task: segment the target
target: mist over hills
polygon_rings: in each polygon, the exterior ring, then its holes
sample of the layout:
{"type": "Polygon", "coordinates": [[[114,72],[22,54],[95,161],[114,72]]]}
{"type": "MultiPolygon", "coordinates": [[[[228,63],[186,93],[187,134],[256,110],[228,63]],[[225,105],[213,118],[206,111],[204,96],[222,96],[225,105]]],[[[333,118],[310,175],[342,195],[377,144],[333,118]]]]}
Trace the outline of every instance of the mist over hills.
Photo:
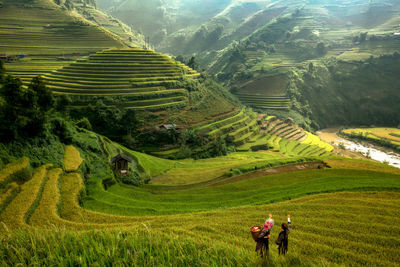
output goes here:
{"type": "Polygon", "coordinates": [[[294,117],[303,127],[316,129],[323,126],[339,124],[382,124],[396,125],[400,122],[396,118],[398,106],[379,98],[372,97],[380,90],[389,92],[392,100],[398,100],[400,96],[397,80],[390,83],[383,73],[374,68],[382,63],[395,73],[399,73],[397,59],[385,63],[383,58],[375,59],[387,55],[392,55],[400,50],[399,40],[400,24],[400,1],[375,0],[367,1],[340,1],[336,0],[318,1],[314,0],[292,1],[145,1],[125,0],[107,4],[107,11],[129,24],[133,24],[150,38],[150,42],[157,50],[176,56],[181,55],[185,58],[195,57],[208,72],[215,75],[222,82],[246,104],[258,110],[272,110],[275,114],[294,117]],[[347,68],[342,66],[351,64],[360,75],[367,65],[376,76],[373,83],[367,81],[369,77],[353,77],[350,72],[346,73],[347,80],[338,81],[338,77],[343,77],[335,71],[347,68]],[[335,97],[318,97],[323,87],[327,95],[340,95],[340,90],[353,93],[339,100],[335,97]],[[329,107],[333,105],[343,111],[339,117],[333,116],[329,107]],[[361,94],[364,99],[372,99],[373,105],[358,105],[361,94]],[[354,111],[361,115],[373,112],[374,116],[354,116],[354,111]],[[389,111],[381,112],[380,107],[388,107],[389,111]],[[320,71],[326,75],[316,74],[320,71]],[[277,102],[276,96],[282,99],[277,102]],[[260,96],[265,98],[262,102],[260,96]]]}

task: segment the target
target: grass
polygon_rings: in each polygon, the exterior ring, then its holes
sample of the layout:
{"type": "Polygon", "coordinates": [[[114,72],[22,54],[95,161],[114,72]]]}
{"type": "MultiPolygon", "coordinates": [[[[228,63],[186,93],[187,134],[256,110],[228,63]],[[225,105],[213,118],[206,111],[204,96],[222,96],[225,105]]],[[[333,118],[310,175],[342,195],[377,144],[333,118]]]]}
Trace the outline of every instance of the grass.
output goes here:
{"type": "Polygon", "coordinates": [[[116,264],[126,265],[185,266],[253,266],[257,265],[278,266],[343,265],[350,265],[356,263],[362,265],[387,266],[394,265],[400,260],[397,252],[400,245],[398,238],[400,231],[398,227],[399,219],[400,193],[375,193],[340,193],[309,196],[294,200],[255,207],[246,207],[209,212],[149,219],[145,218],[140,222],[129,226],[106,230],[90,230],[83,232],[68,231],[54,227],[44,230],[18,231],[4,236],[0,246],[0,260],[6,264],[24,263],[30,265],[98,265],[116,264]],[[270,259],[263,261],[254,255],[255,244],[251,237],[249,230],[250,226],[262,223],[269,212],[273,214],[276,224],[272,232],[271,242],[275,240],[279,232],[277,225],[285,220],[286,213],[292,215],[293,228],[289,236],[289,252],[287,256],[279,257],[274,246],[270,244],[270,259]],[[384,223],[391,220],[391,225],[384,223]],[[65,257],[66,250],[69,256],[65,257]],[[371,234],[371,226],[374,230],[371,234]]]}
{"type": "Polygon", "coordinates": [[[80,155],[80,153],[74,146],[68,145],[69,146],[65,146],[64,163],[64,167],[67,172],[73,172],[78,170],[83,161],[83,160],[80,155]]]}
{"type": "Polygon", "coordinates": [[[6,188],[5,188],[0,191],[0,211],[1,213],[4,209],[9,203],[19,192],[20,188],[18,184],[14,182],[9,184],[8,184],[6,188]]]}
{"type": "Polygon", "coordinates": [[[390,143],[400,148],[400,136],[399,132],[397,128],[356,128],[354,129],[348,129],[342,130],[343,133],[348,135],[351,134],[360,135],[368,140],[375,141],[385,141],[390,143]]]}
{"type": "Polygon", "coordinates": [[[0,187],[5,185],[12,177],[12,176],[25,169],[28,168],[29,164],[29,158],[25,157],[19,159],[14,162],[7,164],[4,168],[0,170],[0,187]]]}
{"type": "MultiPolygon", "coordinates": [[[[337,169],[335,170],[313,170],[297,172],[296,175],[289,173],[256,178],[235,183],[212,187],[193,187],[193,189],[182,190],[171,187],[149,186],[142,188],[134,188],[118,185],[113,185],[106,192],[98,181],[95,185],[93,179],[91,186],[87,188],[90,197],[84,201],[84,207],[95,211],[119,215],[134,215],[138,216],[149,215],[160,215],[206,211],[246,205],[257,205],[297,198],[305,195],[339,191],[380,190],[391,190],[400,188],[400,180],[398,175],[365,171],[347,170],[337,169]]],[[[237,169],[244,172],[250,170],[254,170],[273,165],[274,161],[269,161],[241,166],[237,169]]],[[[297,162],[292,159],[286,162],[297,162]]]]}
{"type": "MultiPolygon", "coordinates": [[[[4,264],[23,262],[27,264],[50,264],[59,259],[60,252],[69,250],[68,257],[61,257],[65,263],[104,264],[109,261],[119,262],[133,261],[139,265],[156,262],[163,265],[178,266],[192,264],[258,265],[264,264],[254,255],[254,243],[249,232],[250,226],[262,223],[268,213],[273,213],[277,225],[284,220],[287,213],[292,215],[294,227],[291,232],[288,257],[279,257],[271,244],[271,257],[266,264],[279,266],[292,265],[348,264],[352,262],[360,262],[366,265],[387,265],[398,260],[398,253],[400,228],[396,227],[399,214],[400,196],[400,170],[379,163],[339,158],[324,158],[333,169],[322,169],[300,170],[288,173],[275,173],[267,167],[318,160],[314,158],[284,156],[280,153],[266,152],[233,153],[228,156],[211,159],[174,161],[161,159],[126,149],[103,137],[98,137],[108,158],[120,149],[132,156],[141,172],[155,177],[155,183],[138,187],[117,184],[104,188],[102,181],[111,177],[112,172],[106,160],[90,162],[91,172],[85,182],[79,173],[74,172],[63,174],[61,169],[47,170],[49,166],[43,166],[36,170],[33,178],[21,186],[21,190],[0,213],[0,221],[4,222],[0,245],[0,261],[4,264]],[[394,219],[394,226],[383,222],[394,219]],[[27,230],[28,225],[40,228],[27,230]],[[245,175],[231,177],[241,173],[245,175]],[[371,237],[371,226],[374,230],[371,237]]],[[[311,153],[324,148],[273,137],[288,151],[303,151],[311,153]]],[[[275,240],[279,231],[273,229],[271,242],[275,240]]],[[[265,136],[261,134],[251,139],[252,143],[265,136]]]]}
{"type": "Polygon", "coordinates": [[[313,145],[315,145],[325,149],[325,150],[329,151],[329,152],[333,150],[333,146],[320,140],[321,139],[317,136],[312,134],[313,133],[306,132],[307,134],[307,138],[303,141],[301,143],[313,145]]]}
{"type": "Polygon", "coordinates": [[[202,126],[197,129],[200,131],[206,131],[211,129],[218,128],[227,124],[231,123],[235,121],[243,115],[245,111],[245,110],[244,106],[240,111],[240,112],[231,117],[225,118],[221,120],[215,121],[209,124],[205,125],[202,126]]]}
{"type": "Polygon", "coordinates": [[[70,229],[85,229],[82,225],[69,221],[61,219],[58,214],[58,207],[60,199],[58,184],[60,175],[62,174],[62,169],[58,168],[49,170],[47,175],[48,179],[43,189],[42,195],[39,202],[37,207],[32,214],[29,219],[28,224],[34,226],[43,228],[54,227],[54,226],[61,227],[67,227],[70,229]]]}
{"type": "Polygon", "coordinates": [[[26,220],[29,215],[36,207],[36,202],[39,197],[40,199],[40,193],[46,181],[47,167],[48,169],[49,165],[44,165],[34,170],[33,178],[21,186],[21,191],[2,212],[0,215],[0,221],[7,225],[7,228],[12,230],[21,227],[26,226],[26,220]]]}
{"type": "MultiPolygon", "coordinates": [[[[14,63],[6,64],[7,70],[17,71],[26,69],[27,68],[37,75],[46,73],[65,65],[67,62],[61,61],[57,61],[58,58],[76,58],[77,55],[86,55],[110,47],[121,47],[124,45],[113,36],[104,31],[100,28],[86,23],[79,23],[76,18],[63,11],[50,1],[41,0],[27,4],[20,0],[14,1],[7,1],[0,10],[0,38],[2,41],[0,47],[1,53],[16,54],[27,54],[27,58],[14,63]],[[53,28],[46,28],[45,25],[51,25],[53,28]]],[[[21,73],[18,76],[23,78],[26,83],[29,77],[21,73]]]]}
{"type": "Polygon", "coordinates": [[[135,96],[140,97],[146,94],[146,99],[149,100],[160,98],[165,98],[162,103],[153,102],[147,101],[142,103],[140,98],[135,102],[127,102],[115,103],[115,105],[131,109],[144,109],[161,110],[173,106],[184,106],[185,103],[165,96],[177,92],[187,93],[186,88],[179,88],[177,79],[189,75],[194,78],[198,73],[183,65],[178,64],[167,56],[148,50],[136,49],[109,49],[90,56],[85,59],[80,60],[60,70],[44,76],[52,90],[59,94],[94,96],[135,96]],[[163,92],[166,94],[159,94],[163,92]]]}

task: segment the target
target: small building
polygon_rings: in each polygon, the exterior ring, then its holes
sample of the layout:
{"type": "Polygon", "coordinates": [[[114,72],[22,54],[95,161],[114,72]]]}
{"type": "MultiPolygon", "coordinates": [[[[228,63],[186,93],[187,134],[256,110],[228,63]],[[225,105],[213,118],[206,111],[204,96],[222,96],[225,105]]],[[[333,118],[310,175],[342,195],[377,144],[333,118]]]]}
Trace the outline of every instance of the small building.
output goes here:
{"type": "Polygon", "coordinates": [[[133,162],[132,161],[132,159],[128,156],[122,153],[120,153],[112,158],[111,159],[111,163],[114,169],[115,170],[119,172],[121,176],[129,174],[129,163],[133,162]]]}

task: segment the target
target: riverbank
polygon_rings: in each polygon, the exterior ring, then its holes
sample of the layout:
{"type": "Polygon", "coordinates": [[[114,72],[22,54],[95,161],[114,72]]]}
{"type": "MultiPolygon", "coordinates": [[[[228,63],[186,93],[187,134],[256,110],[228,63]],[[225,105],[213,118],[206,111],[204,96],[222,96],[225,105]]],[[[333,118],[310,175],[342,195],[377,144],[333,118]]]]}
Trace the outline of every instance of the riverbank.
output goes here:
{"type": "Polygon", "coordinates": [[[368,159],[388,164],[395,167],[400,168],[400,154],[390,150],[390,149],[365,142],[361,142],[345,138],[338,135],[340,128],[328,128],[317,132],[318,136],[324,141],[334,145],[335,149],[334,149],[333,153],[341,156],[345,156],[353,158],[368,159]]]}

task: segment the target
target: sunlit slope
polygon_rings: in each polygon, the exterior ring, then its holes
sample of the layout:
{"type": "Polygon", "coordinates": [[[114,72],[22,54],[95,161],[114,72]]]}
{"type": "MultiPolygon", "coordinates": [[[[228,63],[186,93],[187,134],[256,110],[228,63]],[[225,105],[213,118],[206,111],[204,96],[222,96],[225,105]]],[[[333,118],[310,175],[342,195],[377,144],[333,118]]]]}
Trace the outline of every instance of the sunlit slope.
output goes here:
{"type": "MultiPolygon", "coordinates": [[[[152,262],[149,258],[133,253],[126,254],[121,251],[147,251],[158,264],[178,266],[177,258],[166,256],[177,255],[181,261],[202,264],[217,264],[221,262],[230,265],[240,264],[242,266],[253,265],[259,261],[253,254],[255,244],[250,236],[249,227],[255,224],[261,224],[265,219],[265,214],[273,213],[276,225],[272,232],[271,240],[275,240],[279,232],[278,227],[289,212],[292,216],[293,225],[289,238],[289,255],[280,258],[272,245],[270,249],[273,263],[288,265],[295,262],[297,266],[315,264],[336,264],[351,265],[355,262],[365,265],[395,265],[399,259],[398,250],[400,245],[398,237],[399,231],[397,226],[399,214],[400,200],[399,193],[342,193],[318,195],[274,204],[184,215],[143,218],[124,225],[107,226],[108,231],[79,233],[73,232],[51,233],[44,229],[32,235],[10,234],[1,244],[13,244],[13,250],[10,246],[3,248],[8,251],[6,260],[12,263],[25,257],[28,263],[44,260],[50,264],[55,257],[35,257],[37,247],[47,247],[40,250],[41,255],[59,254],[59,244],[70,247],[69,255],[80,255],[80,259],[92,262],[106,261],[103,251],[109,249],[112,240],[116,240],[121,255],[111,254],[120,259],[141,264],[152,262]],[[48,239],[54,242],[38,243],[31,250],[32,240],[46,240],[48,239]],[[89,250],[94,239],[96,250],[89,250]],[[394,226],[382,222],[392,220],[394,226]],[[371,236],[371,227],[375,229],[371,236]],[[119,234],[111,230],[118,229],[119,234]],[[102,240],[98,242],[94,235],[102,240]],[[211,246],[212,250],[203,250],[211,246]]],[[[102,226],[80,222],[71,224],[79,225],[84,229],[102,228],[102,226]]],[[[41,222],[38,226],[48,228],[48,224],[41,222]]],[[[39,205],[32,217],[41,209],[39,205]]]]}
{"type": "Polygon", "coordinates": [[[350,137],[355,138],[365,139],[365,140],[389,147],[395,149],[400,150],[400,129],[396,128],[354,128],[352,129],[345,129],[341,131],[341,133],[350,137]]]}
{"type": "MultiPolygon", "coordinates": [[[[168,265],[180,265],[168,256],[183,250],[181,246],[188,246],[185,251],[194,255],[190,262],[215,263],[221,261],[221,251],[229,252],[224,259],[225,264],[232,265],[239,262],[254,265],[257,261],[249,251],[253,251],[255,243],[250,236],[249,227],[263,222],[267,213],[274,214],[276,225],[272,233],[272,241],[277,237],[279,224],[284,221],[287,214],[292,214],[293,226],[290,237],[289,257],[277,257],[275,250],[271,248],[273,262],[287,264],[329,263],[350,265],[356,261],[366,265],[390,265],[398,261],[399,231],[396,225],[399,215],[400,196],[395,191],[400,190],[400,170],[379,163],[335,158],[325,160],[333,169],[315,169],[273,173],[276,169],[259,176],[241,176],[218,179],[218,183],[199,183],[186,186],[172,186],[150,185],[135,187],[118,184],[104,186],[112,174],[108,166],[107,158],[123,147],[109,142],[99,150],[91,143],[97,157],[91,159],[89,174],[86,163],[82,164],[81,158],[90,159],[90,153],[79,147],[66,146],[62,169],[46,164],[35,168],[32,174],[23,172],[29,169],[28,158],[23,158],[6,166],[0,173],[2,181],[0,185],[0,221],[4,223],[0,229],[8,245],[19,240],[12,250],[5,248],[8,252],[6,262],[14,263],[16,252],[20,260],[27,256],[27,263],[33,260],[31,253],[36,253],[36,249],[19,251],[20,246],[29,247],[37,237],[33,235],[28,245],[23,242],[28,235],[20,231],[13,233],[18,228],[27,229],[38,228],[42,240],[48,238],[47,231],[62,233],[52,237],[58,245],[76,247],[75,240],[79,235],[81,242],[91,242],[94,233],[85,231],[101,230],[96,236],[102,236],[106,242],[87,254],[85,248],[78,250],[72,249],[69,253],[78,253],[89,260],[102,250],[111,247],[109,240],[121,238],[127,233],[132,236],[129,240],[141,240],[141,251],[149,251],[151,246],[153,257],[168,265]],[[203,247],[214,247],[212,251],[204,252],[203,247]],[[63,229],[86,232],[58,232],[63,229]],[[163,247],[161,251],[154,252],[154,246],[163,247]],[[375,230],[371,239],[370,227],[375,230]],[[387,219],[395,224],[387,225],[387,219]],[[29,176],[28,181],[20,179],[29,176]],[[165,240],[170,240],[164,248],[165,240]],[[80,172],[86,173],[84,179],[80,172]],[[114,230],[121,232],[115,235],[114,230]],[[107,154],[101,156],[101,151],[107,154]]],[[[215,171],[214,167],[229,165],[233,169],[248,171],[266,167],[265,163],[286,163],[274,153],[236,153],[231,156],[197,161],[175,161],[160,159],[136,152],[126,150],[132,156],[140,171],[157,176],[173,170],[207,176],[215,171]],[[210,172],[202,173],[197,164],[210,172]]],[[[57,250],[49,245],[39,253],[57,255],[57,250]]],[[[138,263],[147,262],[144,258],[132,256],[138,263]]],[[[46,257],[46,263],[51,264],[53,257],[46,257]]]]}
{"type": "Polygon", "coordinates": [[[183,77],[194,78],[199,77],[199,74],[183,64],[176,62],[164,55],[149,50],[137,49],[110,49],[91,55],[87,58],[81,59],[70,65],[46,75],[44,77],[50,89],[55,93],[76,96],[124,96],[129,98],[117,105],[127,108],[153,108],[177,105],[184,106],[187,102],[186,98],[187,92],[186,88],[180,88],[178,83],[183,77]]]}
{"type": "Polygon", "coordinates": [[[33,76],[56,69],[66,64],[63,60],[67,59],[69,60],[101,50],[111,47],[123,47],[122,42],[114,35],[98,27],[83,21],[77,17],[73,17],[49,0],[37,0],[33,1],[13,0],[5,0],[0,11],[0,53],[6,53],[10,55],[26,54],[26,58],[17,62],[8,64],[6,67],[9,73],[21,77],[27,81],[33,76]]]}

